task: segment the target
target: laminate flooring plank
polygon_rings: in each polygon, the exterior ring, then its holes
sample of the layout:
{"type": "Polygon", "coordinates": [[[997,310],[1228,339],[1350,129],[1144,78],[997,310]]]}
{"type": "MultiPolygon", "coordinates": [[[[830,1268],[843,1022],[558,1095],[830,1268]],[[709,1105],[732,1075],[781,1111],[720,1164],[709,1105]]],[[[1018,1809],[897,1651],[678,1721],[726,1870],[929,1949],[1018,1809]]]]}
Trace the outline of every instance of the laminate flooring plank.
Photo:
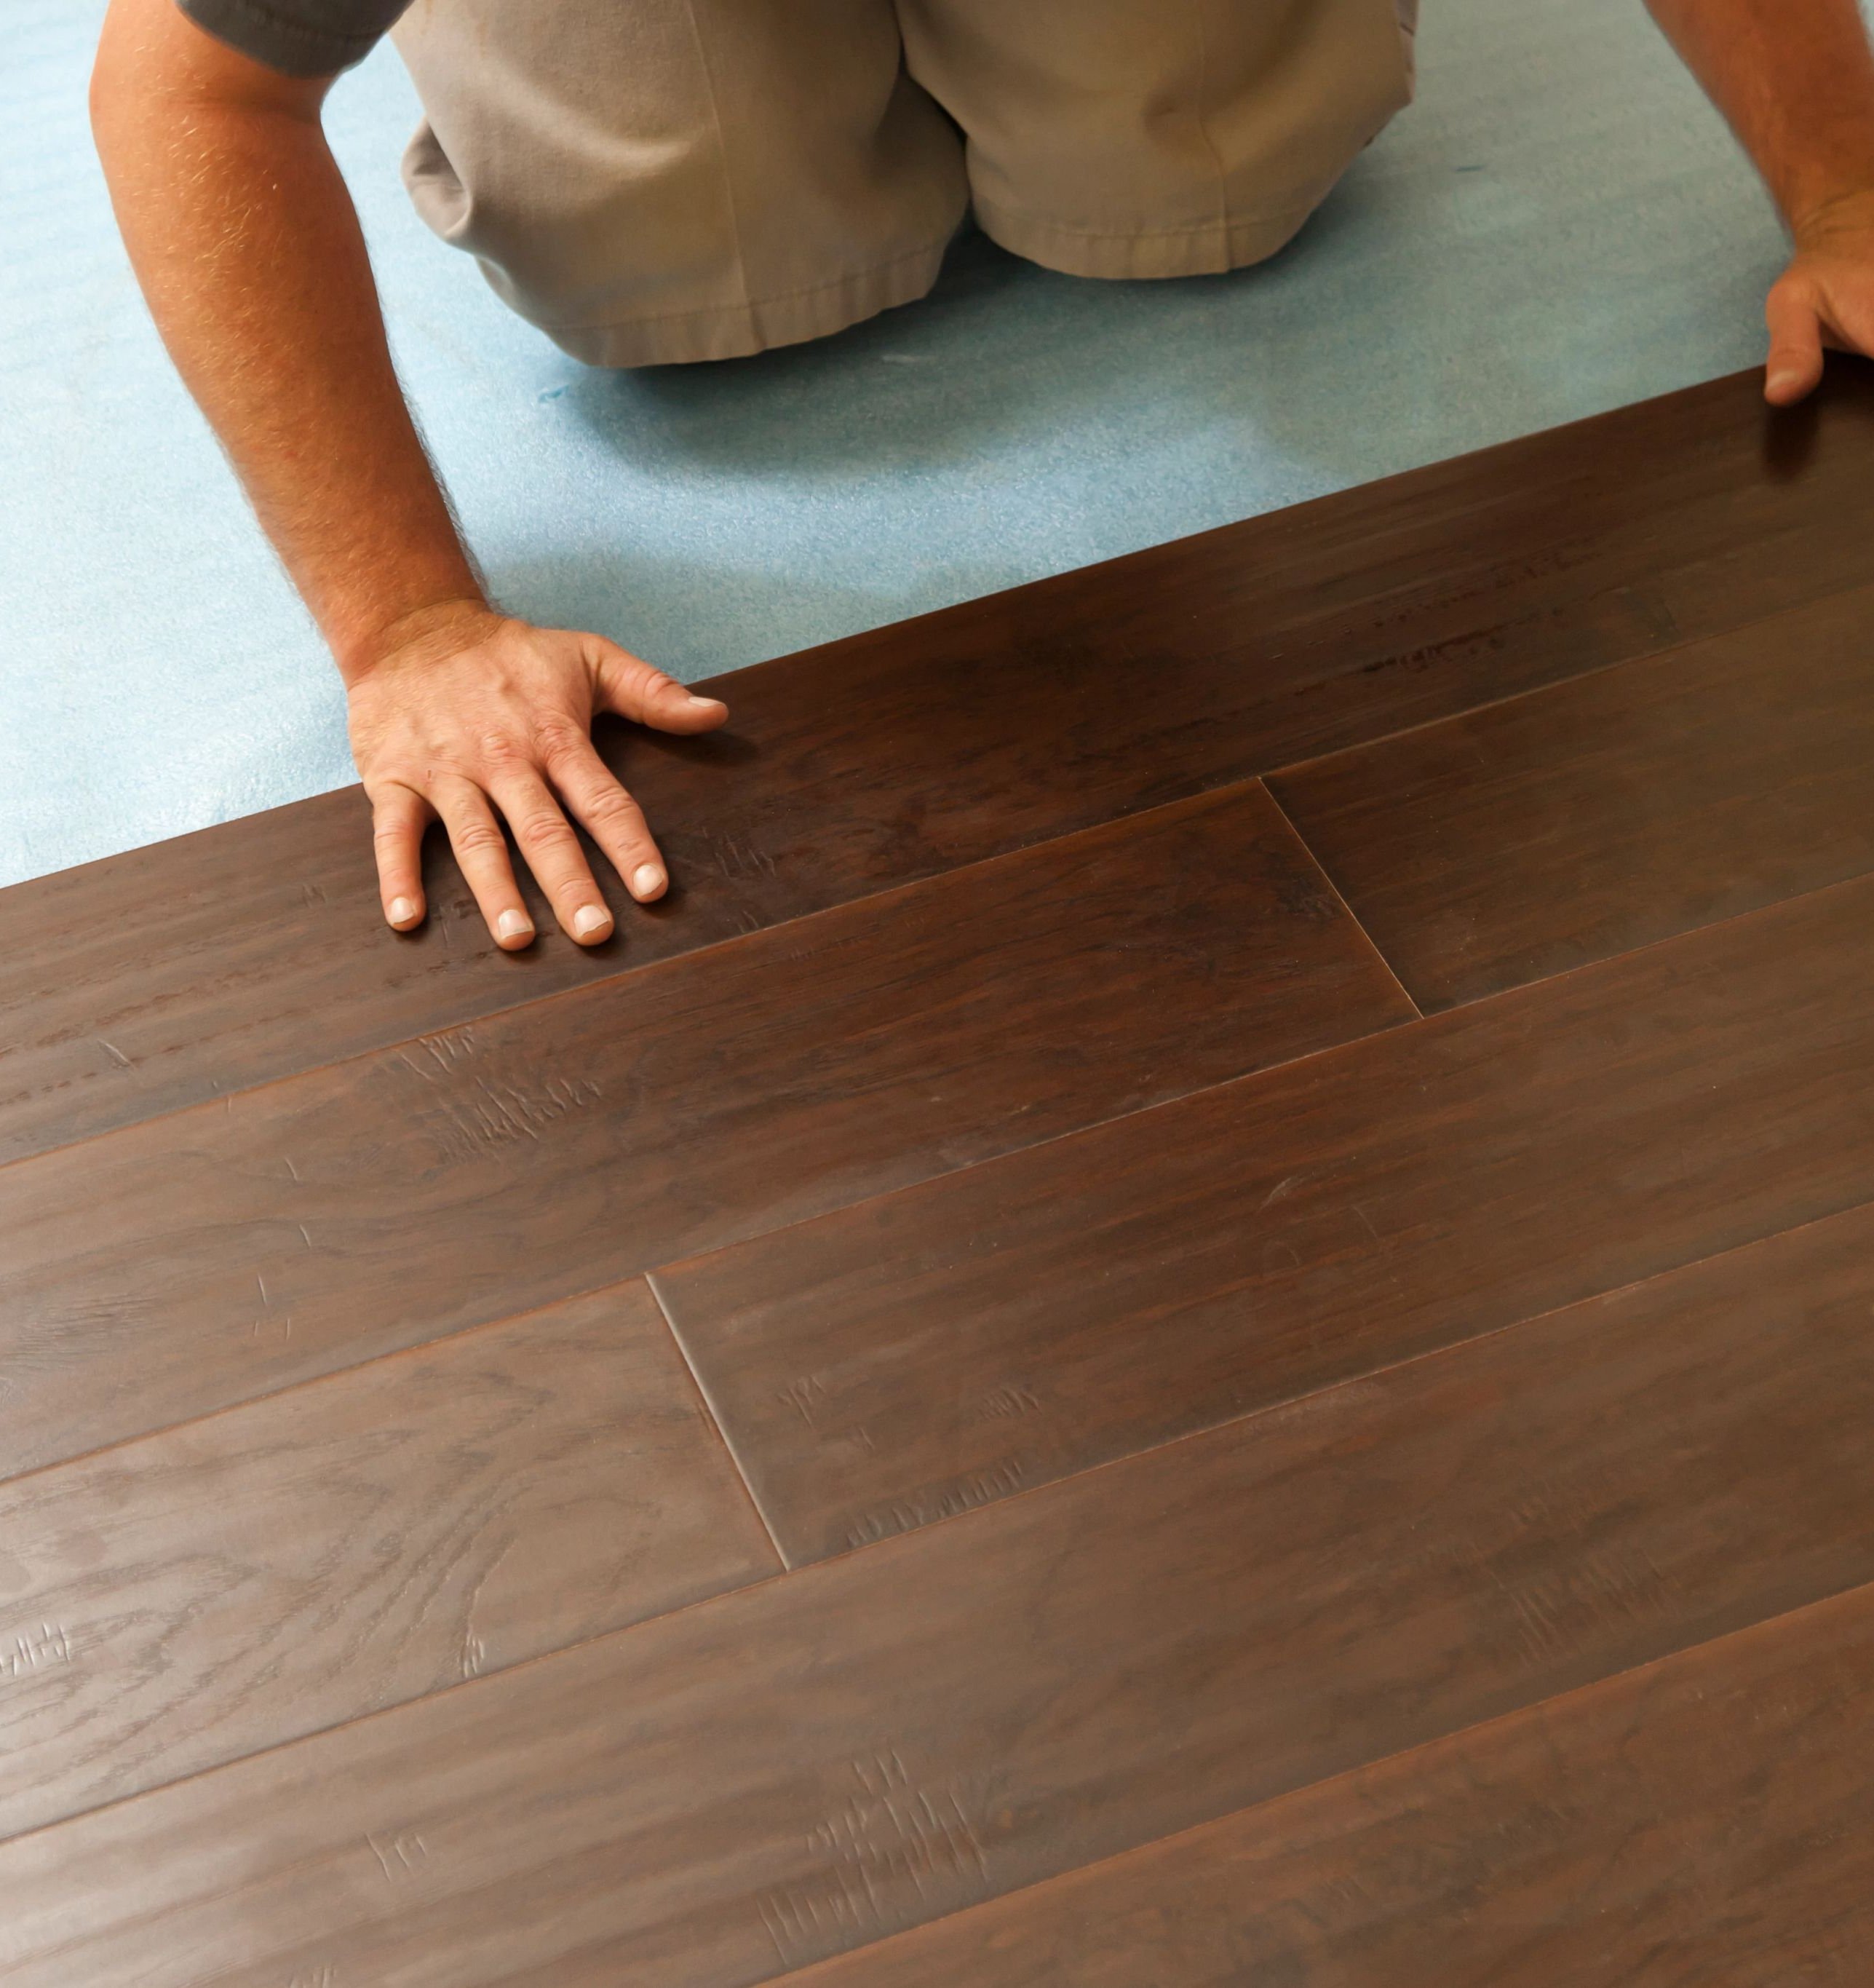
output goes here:
{"type": "Polygon", "coordinates": [[[721,1988],[758,1980],[1352,1770],[1874,1580],[1874,1214],[1864,1211],[741,1592],[737,1592],[0,1845],[0,1976],[12,1987],[257,1988],[299,1978],[451,1988],[552,1981],[556,1988],[721,1988]]]}
{"type": "Polygon", "coordinates": [[[1285,1988],[1774,1988],[1864,1980],[1874,1928],[1874,1593],[1863,1587],[1156,1844],[859,1949],[790,1977],[795,1988],[1241,1988],[1266,1983],[1285,1988]]]}
{"type": "Polygon", "coordinates": [[[526,955],[496,955],[451,862],[431,847],[430,926],[401,938],[380,925],[363,796],[354,788],[0,892],[0,1159],[69,1142],[723,940],[1808,601],[1865,579],[1874,370],[1836,359],[1817,404],[1772,417],[1754,371],[720,678],[734,734],[683,742],[612,729],[602,746],[643,803],[672,860],[672,900],[653,911],[622,904],[620,936],[587,955],[549,931],[526,955]]]}
{"type": "Polygon", "coordinates": [[[1422,1008],[1430,1013],[1874,870],[1874,589],[1864,587],[1665,654],[1572,681],[1275,776],[1270,786],[1422,1008]]]}
{"type": "Polygon", "coordinates": [[[377,1363],[0,1486],[0,1833],[11,1834],[546,1652],[776,1571],[778,1562],[650,1296],[640,1282],[377,1363]]]}
{"type": "Polygon", "coordinates": [[[958,1175],[657,1272],[653,1280],[790,1563],[836,1552],[1874,1198],[1874,880],[1860,880],[958,1175]]]}
{"type": "Polygon", "coordinates": [[[155,1429],[344,1365],[635,1275],[652,1264],[1021,1146],[1410,1017],[1412,1008],[1258,784],[1097,829],[689,958],[0,1168],[0,1456],[14,1471],[155,1429]]]}

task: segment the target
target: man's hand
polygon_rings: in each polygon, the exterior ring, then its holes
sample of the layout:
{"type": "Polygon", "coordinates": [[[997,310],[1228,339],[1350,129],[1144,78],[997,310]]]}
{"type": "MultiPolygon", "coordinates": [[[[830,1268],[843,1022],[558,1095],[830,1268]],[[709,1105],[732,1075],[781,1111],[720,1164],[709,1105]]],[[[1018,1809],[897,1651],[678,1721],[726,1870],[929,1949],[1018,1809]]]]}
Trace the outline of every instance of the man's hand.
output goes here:
{"type": "Polygon", "coordinates": [[[1833,200],[1795,224],[1795,254],[1769,292],[1765,309],[1770,342],[1765,384],[1765,397],[1774,404],[1787,405],[1806,396],[1822,379],[1824,347],[1874,356],[1874,190],[1833,200]]]}
{"type": "Polygon", "coordinates": [[[498,945],[512,951],[531,944],[535,931],[518,888],[496,812],[505,820],[566,933],[582,944],[596,945],[611,935],[614,921],[566,815],[582,822],[639,901],[655,901],[667,888],[667,874],[640,810],[599,757],[589,735],[594,715],[603,709],[672,733],[697,733],[719,727],[728,714],[721,702],[699,696],[598,635],[538,628],[468,599],[424,608],[394,624],[373,655],[348,671],[352,749],[373,810],[376,855],[385,918],[396,928],[410,929],[425,916],[419,850],[425,827],[438,816],[498,945]]]}
{"type": "Polygon", "coordinates": [[[1767,400],[1781,406],[1802,398],[1820,381],[1824,345],[1863,352],[1874,350],[1874,56],[1858,0],[1646,0],[1655,19],[1729,123],[1764,180],[1793,235],[1796,253],[1766,302],[1771,343],[1764,389],[1767,400]]]}

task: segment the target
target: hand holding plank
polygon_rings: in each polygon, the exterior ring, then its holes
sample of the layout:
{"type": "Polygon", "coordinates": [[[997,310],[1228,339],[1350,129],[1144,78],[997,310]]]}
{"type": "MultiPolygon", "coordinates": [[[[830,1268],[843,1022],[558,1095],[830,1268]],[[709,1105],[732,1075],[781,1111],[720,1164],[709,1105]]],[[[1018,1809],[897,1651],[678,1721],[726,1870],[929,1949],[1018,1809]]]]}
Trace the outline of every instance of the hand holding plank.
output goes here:
{"type": "Polygon", "coordinates": [[[1821,380],[1824,347],[1874,355],[1874,191],[1834,202],[1816,211],[1796,227],[1795,254],[1769,292],[1765,309],[1771,340],[1765,385],[1766,397],[1773,404],[1786,405],[1805,396],[1821,380]]]}

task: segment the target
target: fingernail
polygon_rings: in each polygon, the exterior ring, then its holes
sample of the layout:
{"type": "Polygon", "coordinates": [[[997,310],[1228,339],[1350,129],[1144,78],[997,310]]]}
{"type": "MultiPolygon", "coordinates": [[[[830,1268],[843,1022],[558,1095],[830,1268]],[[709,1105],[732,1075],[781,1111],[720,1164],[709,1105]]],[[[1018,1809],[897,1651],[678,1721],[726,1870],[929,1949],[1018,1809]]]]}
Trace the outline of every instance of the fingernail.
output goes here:
{"type": "Polygon", "coordinates": [[[689,702],[700,708],[708,708],[719,706],[722,701],[719,699],[698,695],[694,693],[686,693],[689,702]]]}
{"type": "Polygon", "coordinates": [[[1779,391],[1798,384],[1800,376],[1793,371],[1780,370],[1769,374],[1767,384],[1771,391],[1779,391]]]}
{"type": "Polygon", "coordinates": [[[658,889],[665,881],[664,872],[657,865],[647,864],[640,867],[633,874],[630,884],[634,894],[641,897],[648,895],[658,889]]]}
{"type": "Polygon", "coordinates": [[[572,928],[575,937],[582,938],[601,929],[610,922],[609,912],[599,907],[587,904],[576,911],[572,919],[572,928]]]}
{"type": "Polygon", "coordinates": [[[394,925],[401,925],[411,920],[416,915],[416,905],[410,898],[400,896],[391,901],[388,912],[390,921],[394,925]]]}
{"type": "Polygon", "coordinates": [[[511,909],[501,914],[497,921],[496,931],[498,938],[503,940],[512,939],[532,932],[532,922],[523,911],[511,909]]]}

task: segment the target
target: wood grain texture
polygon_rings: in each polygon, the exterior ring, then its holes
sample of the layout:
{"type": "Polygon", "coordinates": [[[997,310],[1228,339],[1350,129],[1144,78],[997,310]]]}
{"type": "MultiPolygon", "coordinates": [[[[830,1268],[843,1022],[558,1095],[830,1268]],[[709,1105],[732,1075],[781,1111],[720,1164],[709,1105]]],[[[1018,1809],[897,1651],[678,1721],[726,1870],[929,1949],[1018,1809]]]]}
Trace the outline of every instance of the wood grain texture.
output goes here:
{"type": "Polygon", "coordinates": [[[1277,776],[1271,788],[1423,1008],[1430,1012],[1874,870],[1874,589],[1862,588],[1769,619],[1740,631],[1531,694],[1277,776]]]}
{"type": "Polygon", "coordinates": [[[1860,1212],[817,1567],[812,1567],[0,1845],[0,1964],[12,1988],[395,1981],[400,1988],[475,1988],[550,1979],[559,1988],[753,1982],[1386,1757],[1874,1580],[1874,1212],[1860,1212]]]}
{"type": "Polygon", "coordinates": [[[1874,881],[1859,881],[1166,1107],[656,1273],[654,1281],[785,1555],[795,1564],[953,1513],[1874,1197],[1874,881]]]}
{"type": "Polygon", "coordinates": [[[15,1470],[159,1428],[357,1361],[633,1275],[651,1264],[1044,1139],[1394,1022],[1413,1011],[1259,786],[1193,800],[506,1015],[0,1169],[0,1452],[15,1470]]]}
{"type": "Polygon", "coordinates": [[[356,788],[0,892],[0,1160],[41,1149],[478,1017],[778,922],[1771,613],[1865,579],[1874,372],[1837,358],[1818,403],[1778,417],[1765,412],[1755,371],[718,679],[734,708],[734,735],[683,742],[612,731],[603,748],[644,803],[673,862],[673,898],[657,911],[626,911],[618,939],[589,956],[550,934],[525,956],[494,954],[451,862],[431,853],[431,925],[401,939],[379,923],[363,800],[356,788]]]}
{"type": "Polygon", "coordinates": [[[551,1651],[776,1571],[778,1560],[650,1294],[640,1283],[390,1359],[0,1486],[0,1835],[15,1833],[551,1651]]]}
{"type": "Polygon", "coordinates": [[[792,1977],[804,1988],[1768,1988],[1862,1980],[1874,1933],[1874,1594],[1864,1587],[1195,1831],[848,1954],[792,1977]]]}

